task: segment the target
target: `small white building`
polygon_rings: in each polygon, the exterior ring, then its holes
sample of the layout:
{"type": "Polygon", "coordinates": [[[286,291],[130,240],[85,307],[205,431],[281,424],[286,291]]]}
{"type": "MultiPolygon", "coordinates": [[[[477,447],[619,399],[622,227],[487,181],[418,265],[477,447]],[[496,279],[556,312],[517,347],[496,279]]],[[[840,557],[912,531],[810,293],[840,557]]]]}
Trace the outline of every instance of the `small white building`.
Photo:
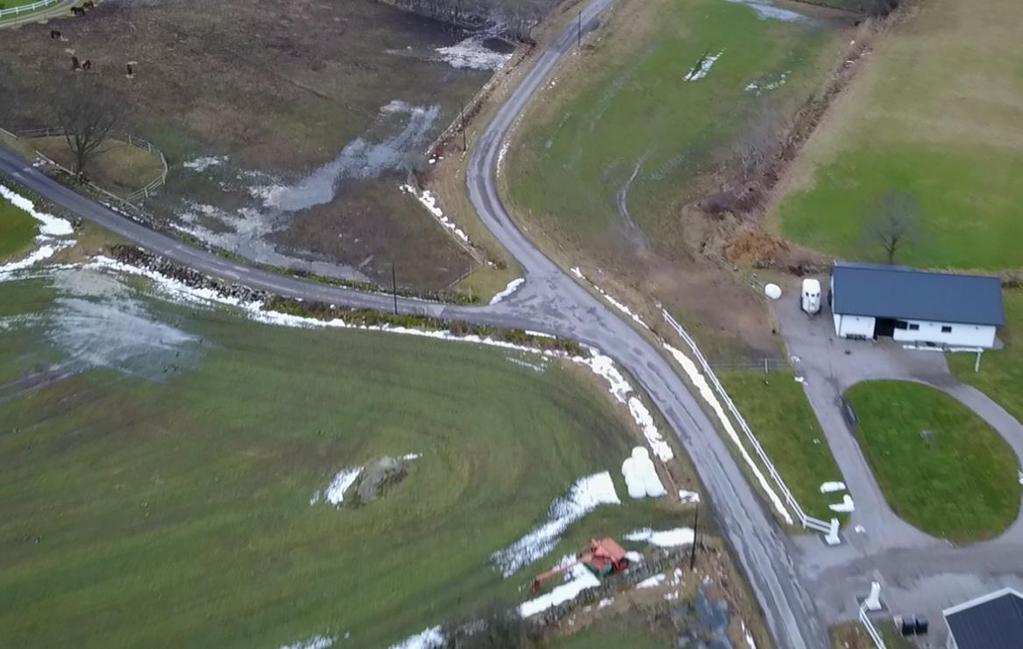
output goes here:
{"type": "Polygon", "coordinates": [[[998,277],[928,272],[901,267],[839,262],[832,269],[829,297],[836,335],[844,338],[869,339],[888,337],[906,344],[953,348],[987,349],[995,346],[996,328],[1005,324],[1001,283],[998,277]]]}

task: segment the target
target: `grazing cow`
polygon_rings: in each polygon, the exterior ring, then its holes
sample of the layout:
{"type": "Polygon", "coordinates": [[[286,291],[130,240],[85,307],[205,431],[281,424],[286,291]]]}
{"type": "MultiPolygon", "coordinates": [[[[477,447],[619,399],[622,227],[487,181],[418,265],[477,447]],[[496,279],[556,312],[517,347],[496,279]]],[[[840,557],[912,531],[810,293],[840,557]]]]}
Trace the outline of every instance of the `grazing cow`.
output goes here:
{"type": "Polygon", "coordinates": [[[92,64],[91,60],[86,59],[82,64],[82,70],[85,71],[90,71],[92,68],[92,64]]]}
{"type": "Polygon", "coordinates": [[[72,67],[72,71],[76,71],[81,67],[80,64],[78,57],[74,55],[72,55],[71,59],[72,67]]]}
{"type": "Polygon", "coordinates": [[[85,11],[84,7],[80,7],[73,6],[71,9],[72,14],[76,16],[83,16],[85,15],[85,11]]]}
{"type": "Polygon", "coordinates": [[[132,78],[134,75],[134,64],[130,62],[126,64],[126,69],[128,78],[132,78]]]}
{"type": "Polygon", "coordinates": [[[95,4],[94,0],[87,0],[83,3],[82,8],[86,10],[95,8],[95,4]]]}
{"type": "Polygon", "coordinates": [[[55,29],[50,29],[50,36],[51,40],[62,40],[62,31],[55,29]]]}

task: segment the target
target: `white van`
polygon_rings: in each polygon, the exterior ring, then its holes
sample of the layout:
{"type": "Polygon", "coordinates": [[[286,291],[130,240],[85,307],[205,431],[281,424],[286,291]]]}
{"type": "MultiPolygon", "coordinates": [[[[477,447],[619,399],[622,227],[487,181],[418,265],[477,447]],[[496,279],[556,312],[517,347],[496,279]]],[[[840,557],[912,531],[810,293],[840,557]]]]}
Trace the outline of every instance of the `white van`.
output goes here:
{"type": "Polygon", "coordinates": [[[802,283],[800,302],[801,309],[809,315],[816,315],[821,310],[821,286],[819,280],[810,278],[805,278],[802,283]]]}

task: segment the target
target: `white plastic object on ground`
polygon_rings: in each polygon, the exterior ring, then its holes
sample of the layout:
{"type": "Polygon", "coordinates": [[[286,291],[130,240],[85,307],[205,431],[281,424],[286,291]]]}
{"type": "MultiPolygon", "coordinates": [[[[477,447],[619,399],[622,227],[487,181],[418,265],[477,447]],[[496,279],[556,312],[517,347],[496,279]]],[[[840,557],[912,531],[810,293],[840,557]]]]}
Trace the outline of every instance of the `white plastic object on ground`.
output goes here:
{"type": "Polygon", "coordinates": [[[841,513],[849,513],[854,511],[855,507],[853,499],[849,494],[845,494],[842,502],[837,504],[832,504],[828,507],[833,511],[841,513]]]}
{"type": "Polygon", "coordinates": [[[685,490],[680,489],[678,493],[680,501],[685,504],[688,503],[700,503],[700,495],[698,492],[685,490]]]}
{"type": "Polygon", "coordinates": [[[622,468],[622,473],[627,485],[629,496],[634,499],[640,499],[646,497],[658,498],[663,496],[667,493],[657,473],[654,465],[649,456],[649,451],[644,447],[635,447],[630,457],[623,461],[622,468]]]}
{"type": "Polygon", "coordinates": [[[782,292],[781,288],[777,285],[773,283],[768,283],[764,288],[764,292],[767,297],[772,300],[777,300],[782,296],[782,292]]]}

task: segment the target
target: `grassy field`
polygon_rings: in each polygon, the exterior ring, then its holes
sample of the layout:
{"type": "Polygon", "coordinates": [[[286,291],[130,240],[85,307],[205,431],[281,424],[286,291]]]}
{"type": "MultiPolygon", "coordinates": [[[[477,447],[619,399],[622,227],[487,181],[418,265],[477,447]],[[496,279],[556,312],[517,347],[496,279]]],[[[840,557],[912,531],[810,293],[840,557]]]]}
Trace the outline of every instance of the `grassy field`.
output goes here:
{"type": "Polygon", "coordinates": [[[26,213],[0,197],[0,261],[18,255],[30,247],[38,229],[36,221],[26,213]]]}
{"type": "Polygon", "coordinates": [[[951,370],[959,380],[977,388],[995,400],[1019,420],[1023,421],[1023,290],[1013,289],[1004,291],[1004,297],[1007,325],[999,330],[998,337],[1006,344],[1004,349],[987,352],[983,355],[979,374],[974,372],[975,357],[965,354],[948,354],[947,359],[951,370]]]}
{"type": "MultiPolygon", "coordinates": [[[[553,364],[541,372],[509,362],[515,352],[380,334],[285,329],[253,324],[224,311],[192,310],[149,299],[85,274],[0,284],[0,316],[7,344],[0,346],[0,598],[0,645],[24,647],[110,647],[278,647],[320,635],[351,635],[350,646],[382,647],[432,625],[459,618],[496,598],[518,602],[533,567],[503,581],[488,559],[543,519],[550,504],[581,476],[618,467],[633,443],[626,414],[573,368],[553,364]],[[356,509],[309,502],[343,468],[406,453],[422,453],[383,498],[356,509]],[[21,393],[11,381],[54,364],[79,370],[73,377],[21,393]]],[[[644,525],[663,527],[689,523],[690,512],[650,501],[600,509],[572,528],[554,554],[566,553],[592,534],[620,534],[644,525]]]]}
{"type": "Polygon", "coordinates": [[[825,481],[842,481],[842,476],[823,433],[801,386],[795,382],[793,372],[776,372],[768,375],[769,382],[765,384],[763,372],[728,372],[720,374],[720,379],[802,507],[812,516],[826,520],[836,516],[843,520],[847,515],[839,515],[829,509],[829,504],[841,502],[841,494],[821,494],[819,488],[825,481]]]}
{"type": "MultiPolygon", "coordinates": [[[[109,191],[122,197],[146,186],[161,175],[163,167],[158,155],[146,151],[122,141],[111,139],[104,143],[90,160],[87,166],[86,173],[90,180],[109,191]]],[[[30,140],[29,144],[53,160],[68,168],[73,168],[73,155],[63,137],[49,137],[30,140]]]]}
{"type": "Polygon", "coordinates": [[[1023,6],[1013,0],[988,0],[980,11],[955,0],[934,0],[919,4],[910,17],[881,38],[866,67],[809,145],[792,173],[794,190],[776,209],[784,235],[802,244],[848,259],[880,260],[879,247],[864,237],[864,224],[881,194],[893,190],[911,194],[920,205],[920,232],[916,241],[897,256],[900,263],[930,267],[997,269],[1023,267],[1023,251],[1016,243],[1023,235],[1023,222],[1013,216],[1023,198],[1023,187],[1017,180],[1023,170],[1023,141],[1018,126],[1023,117],[1023,77],[1019,73],[1018,35],[1015,26],[1023,16],[1023,6]]]}
{"type": "Polygon", "coordinates": [[[675,209],[689,198],[698,176],[714,163],[714,154],[762,109],[786,105],[808,88],[829,30],[800,23],[761,19],[745,5],[709,0],[682,3],[672,0],[625,5],[620,20],[582,61],[583,70],[569,70],[558,76],[556,92],[548,90],[531,110],[507,162],[507,190],[514,205],[548,228],[558,230],[569,241],[596,242],[620,237],[628,225],[618,202],[624,190],[631,218],[651,241],[669,246],[680,239],[675,209]],[[723,53],[703,80],[687,82],[682,77],[705,56],[723,53]],[[749,83],[778,81],[785,74],[785,84],[760,96],[746,90],[749,83]]]}
{"type": "Polygon", "coordinates": [[[902,518],[925,532],[960,543],[990,538],[1005,530],[1018,517],[1020,501],[1019,466],[1014,453],[998,433],[954,399],[928,386],[900,381],[871,381],[854,386],[845,394],[855,409],[859,422],[858,438],[889,504],[902,518]]]}

